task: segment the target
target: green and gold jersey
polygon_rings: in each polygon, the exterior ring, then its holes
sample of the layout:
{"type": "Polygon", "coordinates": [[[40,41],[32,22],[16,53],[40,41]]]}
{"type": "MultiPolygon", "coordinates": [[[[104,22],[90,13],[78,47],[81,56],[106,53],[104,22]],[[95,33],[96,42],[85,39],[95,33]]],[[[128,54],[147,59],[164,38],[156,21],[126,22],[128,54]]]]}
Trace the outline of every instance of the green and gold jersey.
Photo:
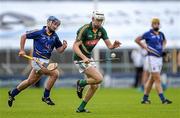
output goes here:
{"type": "MultiPolygon", "coordinates": [[[[107,34],[106,30],[102,27],[97,30],[98,31],[93,31],[92,25],[92,21],[90,24],[87,24],[82,27],[77,31],[77,35],[76,40],[82,41],[82,45],[79,46],[81,47],[79,47],[83,54],[89,58],[91,58],[93,48],[94,48],[100,39],[107,40],[105,39],[109,39],[107,35],[107,34]]],[[[74,53],[74,60],[82,60],[78,55],[74,53]]]]}

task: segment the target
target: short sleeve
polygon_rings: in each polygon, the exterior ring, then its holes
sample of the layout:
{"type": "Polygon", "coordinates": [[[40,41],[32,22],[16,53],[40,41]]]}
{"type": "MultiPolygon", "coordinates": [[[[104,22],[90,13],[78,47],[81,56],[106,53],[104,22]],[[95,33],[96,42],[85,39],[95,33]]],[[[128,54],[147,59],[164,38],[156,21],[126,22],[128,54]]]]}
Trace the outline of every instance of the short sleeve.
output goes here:
{"type": "Polygon", "coordinates": [[[146,40],[148,37],[148,33],[146,31],[142,36],[142,40],[146,40]]]}
{"type": "Polygon", "coordinates": [[[161,33],[163,40],[166,40],[166,38],[164,34],[164,33],[161,32],[161,33]]]}
{"type": "Polygon", "coordinates": [[[55,40],[55,45],[54,45],[56,49],[62,46],[62,42],[58,39],[60,38],[58,36],[55,40]]]}
{"type": "Polygon", "coordinates": [[[109,38],[105,29],[103,27],[102,30],[102,39],[104,40],[109,39],[109,38]]]}
{"type": "Polygon", "coordinates": [[[76,40],[80,40],[83,41],[86,37],[86,29],[90,26],[88,25],[84,25],[84,26],[80,28],[77,32],[77,35],[76,40]]]}
{"type": "Polygon", "coordinates": [[[26,31],[26,38],[29,39],[34,39],[39,36],[39,30],[32,30],[30,31],[26,31]]]}

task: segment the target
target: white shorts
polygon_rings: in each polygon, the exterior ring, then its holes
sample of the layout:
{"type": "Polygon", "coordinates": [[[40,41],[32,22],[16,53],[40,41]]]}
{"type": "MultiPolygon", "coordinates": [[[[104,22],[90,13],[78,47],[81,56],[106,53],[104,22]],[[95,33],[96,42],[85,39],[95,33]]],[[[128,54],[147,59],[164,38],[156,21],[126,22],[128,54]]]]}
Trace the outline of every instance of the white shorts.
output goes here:
{"type": "MultiPolygon", "coordinates": [[[[96,63],[95,62],[91,62],[87,64],[85,63],[75,64],[79,61],[74,61],[74,63],[79,70],[80,73],[82,73],[87,69],[90,67],[92,67],[92,66],[96,68],[96,63]]],[[[92,57],[91,60],[93,60],[92,57]]],[[[81,59],[80,61],[82,61],[81,59]]]]}
{"type": "MultiPolygon", "coordinates": [[[[35,62],[35,61],[31,61],[33,62],[31,63],[33,68],[36,70],[37,73],[40,69],[41,71],[41,68],[38,63],[35,62]]],[[[39,61],[44,63],[47,64],[49,63],[49,60],[47,59],[40,58],[32,57],[36,60],[37,58],[39,61]]]]}
{"type": "Polygon", "coordinates": [[[163,64],[162,59],[162,57],[148,56],[147,55],[148,60],[147,58],[148,62],[148,69],[149,67],[148,71],[151,72],[159,72],[160,74],[162,67],[162,62],[163,64]]]}

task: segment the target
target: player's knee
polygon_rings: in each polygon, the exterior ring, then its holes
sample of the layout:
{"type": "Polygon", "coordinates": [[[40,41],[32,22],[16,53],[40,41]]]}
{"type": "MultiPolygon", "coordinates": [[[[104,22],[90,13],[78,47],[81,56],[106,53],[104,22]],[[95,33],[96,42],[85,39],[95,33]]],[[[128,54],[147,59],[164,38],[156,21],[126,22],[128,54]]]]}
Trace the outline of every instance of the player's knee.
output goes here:
{"type": "Polygon", "coordinates": [[[59,71],[58,70],[54,70],[53,72],[52,70],[51,76],[55,79],[57,79],[59,76],[59,71]]]}
{"type": "Polygon", "coordinates": [[[97,78],[97,82],[96,80],[97,84],[100,84],[103,80],[103,76],[101,75],[97,78]]]}
{"type": "Polygon", "coordinates": [[[156,78],[155,81],[155,83],[161,83],[161,82],[160,78],[156,78]]]}
{"type": "Polygon", "coordinates": [[[99,85],[91,85],[91,87],[90,85],[91,89],[95,90],[98,89],[99,85]]]}
{"type": "Polygon", "coordinates": [[[155,82],[160,82],[160,75],[156,74],[153,74],[152,77],[155,82]]]}
{"type": "Polygon", "coordinates": [[[96,84],[99,84],[103,81],[100,79],[96,81],[96,84]]]}

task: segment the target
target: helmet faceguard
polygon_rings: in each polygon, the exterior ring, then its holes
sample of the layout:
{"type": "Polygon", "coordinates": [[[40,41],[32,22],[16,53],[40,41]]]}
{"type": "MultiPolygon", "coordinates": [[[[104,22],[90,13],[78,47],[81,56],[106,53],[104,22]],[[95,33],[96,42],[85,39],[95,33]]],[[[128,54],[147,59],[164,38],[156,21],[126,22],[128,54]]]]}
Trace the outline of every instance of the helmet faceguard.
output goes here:
{"type": "Polygon", "coordinates": [[[104,13],[98,11],[94,11],[93,14],[93,16],[92,17],[97,20],[101,20],[104,21],[105,19],[104,13]]]}
{"type": "Polygon", "coordinates": [[[50,32],[54,32],[61,23],[61,21],[55,17],[54,16],[50,16],[47,20],[47,28],[48,28],[50,32]],[[55,28],[55,26],[56,26],[56,27],[55,28]]]}
{"type": "Polygon", "coordinates": [[[59,26],[61,23],[61,21],[54,16],[49,16],[48,20],[47,18],[47,23],[49,23],[51,21],[57,23],[59,26]]]}
{"type": "Polygon", "coordinates": [[[98,11],[94,11],[92,17],[93,20],[100,21],[102,22],[101,25],[97,26],[99,25],[94,24],[96,28],[97,28],[101,27],[104,23],[105,18],[104,13],[98,11]]]}

